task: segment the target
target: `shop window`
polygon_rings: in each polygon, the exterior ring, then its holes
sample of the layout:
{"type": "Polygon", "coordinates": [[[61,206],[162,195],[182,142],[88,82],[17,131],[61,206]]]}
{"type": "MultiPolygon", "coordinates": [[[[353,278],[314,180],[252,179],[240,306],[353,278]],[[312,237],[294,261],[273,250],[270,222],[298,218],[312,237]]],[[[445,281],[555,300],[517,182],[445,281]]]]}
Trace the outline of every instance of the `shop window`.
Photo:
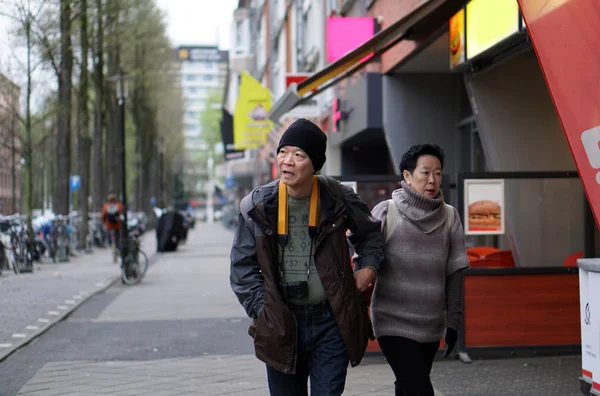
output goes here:
{"type": "MultiPolygon", "coordinates": [[[[486,248],[493,248],[498,250],[488,258],[489,253],[475,254],[481,259],[489,259],[485,266],[510,267],[565,267],[573,265],[573,259],[583,254],[584,244],[584,194],[578,177],[568,178],[544,178],[542,174],[540,177],[526,179],[504,178],[504,235],[465,235],[467,252],[476,252],[486,248]],[[555,214],[560,207],[560,216],[555,214]],[[499,262],[494,266],[494,259],[499,262]]],[[[490,178],[497,178],[496,173],[490,173],[490,178]]]]}

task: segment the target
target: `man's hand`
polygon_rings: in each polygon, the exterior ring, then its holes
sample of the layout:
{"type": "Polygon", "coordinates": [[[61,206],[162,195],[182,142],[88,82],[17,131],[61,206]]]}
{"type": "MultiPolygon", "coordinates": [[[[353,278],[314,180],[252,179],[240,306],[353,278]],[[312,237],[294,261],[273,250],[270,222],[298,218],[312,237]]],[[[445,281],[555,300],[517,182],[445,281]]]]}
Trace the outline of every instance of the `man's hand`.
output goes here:
{"type": "Polygon", "coordinates": [[[354,276],[357,289],[361,292],[366,291],[370,283],[374,282],[376,278],[376,272],[371,268],[364,268],[354,272],[354,276]]]}

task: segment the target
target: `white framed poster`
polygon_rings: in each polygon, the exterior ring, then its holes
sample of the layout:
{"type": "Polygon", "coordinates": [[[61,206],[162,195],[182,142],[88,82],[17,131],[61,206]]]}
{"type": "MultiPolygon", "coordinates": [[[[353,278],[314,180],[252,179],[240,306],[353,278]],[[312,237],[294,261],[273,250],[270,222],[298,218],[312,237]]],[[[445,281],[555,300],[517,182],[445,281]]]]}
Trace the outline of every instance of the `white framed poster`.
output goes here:
{"type": "Polygon", "coordinates": [[[504,179],[464,179],[464,212],[467,220],[464,226],[466,235],[500,235],[505,233],[505,211],[504,188],[504,179]]]}

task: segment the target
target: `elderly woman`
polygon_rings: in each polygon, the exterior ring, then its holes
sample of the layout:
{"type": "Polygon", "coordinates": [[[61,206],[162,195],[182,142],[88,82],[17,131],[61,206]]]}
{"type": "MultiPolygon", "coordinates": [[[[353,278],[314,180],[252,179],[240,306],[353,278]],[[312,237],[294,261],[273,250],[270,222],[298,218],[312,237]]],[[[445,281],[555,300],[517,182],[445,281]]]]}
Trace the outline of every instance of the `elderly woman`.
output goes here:
{"type": "Polygon", "coordinates": [[[469,266],[465,249],[464,236],[460,219],[455,208],[445,204],[441,191],[444,152],[438,145],[424,144],[411,147],[402,157],[400,168],[403,178],[401,188],[392,192],[392,199],[379,203],[373,210],[372,215],[382,222],[382,230],[386,235],[385,257],[380,269],[373,293],[371,310],[375,335],[384,354],[396,377],[395,395],[435,396],[430,379],[431,367],[445,329],[446,357],[450,354],[455,346],[462,315],[463,270],[469,266]]]}

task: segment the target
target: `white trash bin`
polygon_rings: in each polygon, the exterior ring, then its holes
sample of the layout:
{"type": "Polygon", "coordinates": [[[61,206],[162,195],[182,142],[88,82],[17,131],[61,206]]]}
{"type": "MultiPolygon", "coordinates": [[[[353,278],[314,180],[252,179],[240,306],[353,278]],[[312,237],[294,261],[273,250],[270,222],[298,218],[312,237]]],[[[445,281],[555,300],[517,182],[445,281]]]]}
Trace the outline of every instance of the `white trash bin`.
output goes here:
{"type": "Polygon", "coordinates": [[[581,345],[582,351],[582,374],[581,381],[591,385],[591,394],[600,396],[600,259],[578,259],[577,264],[579,268],[580,292],[581,345]]]}

